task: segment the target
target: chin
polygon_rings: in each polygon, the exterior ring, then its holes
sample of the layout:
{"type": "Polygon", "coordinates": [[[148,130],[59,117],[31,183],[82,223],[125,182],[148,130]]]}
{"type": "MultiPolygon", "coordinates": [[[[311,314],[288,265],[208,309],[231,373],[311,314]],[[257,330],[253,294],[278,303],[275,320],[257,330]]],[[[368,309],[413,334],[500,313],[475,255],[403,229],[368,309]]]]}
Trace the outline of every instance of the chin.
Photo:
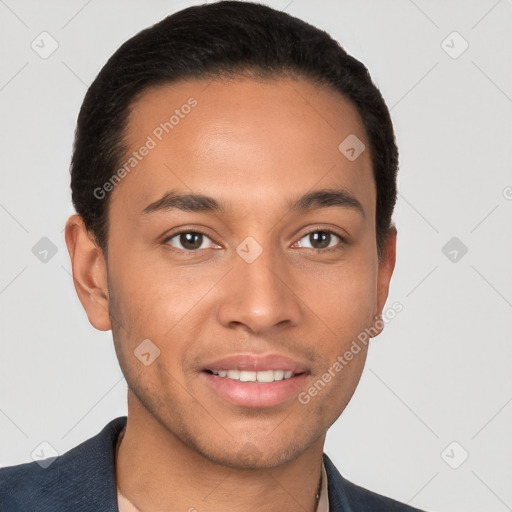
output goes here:
{"type": "Polygon", "coordinates": [[[263,441],[257,445],[249,441],[245,442],[241,441],[237,444],[234,442],[228,446],[222,447],[213,447],[210,445],[209,449],[198,449],[202,456],[217,464],[240,470],[247,469],[267,469],[283,465],[297,458],[300,454],[304,452],[307,446],[298,446],[295,440],[294,445],[288,445],[284,442],[276,446],[275,442],[270,443],[268,439],[263,441]]]}

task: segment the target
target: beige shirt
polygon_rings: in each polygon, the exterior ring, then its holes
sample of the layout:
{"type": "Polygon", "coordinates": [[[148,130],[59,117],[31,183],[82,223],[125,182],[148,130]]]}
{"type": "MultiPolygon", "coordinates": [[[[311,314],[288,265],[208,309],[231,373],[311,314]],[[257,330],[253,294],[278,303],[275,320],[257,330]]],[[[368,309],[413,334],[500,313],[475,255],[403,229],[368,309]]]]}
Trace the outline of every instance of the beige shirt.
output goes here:
{"type": "MultiPolygon", "coordinates": [[[[322,467],[321,488],[319,497],[317,507],[315,512],[329,512],[329,505],[327,487],[327,476],[324,464],[322,462],[322,467]]],[[[117,487],[117,499],[119,512],[142,512],[131,503],[120,491],[117,487]]],[[[117,443],[116,454],[119,443],[124,433],[124,428],[118,437],[117,443]]]]}

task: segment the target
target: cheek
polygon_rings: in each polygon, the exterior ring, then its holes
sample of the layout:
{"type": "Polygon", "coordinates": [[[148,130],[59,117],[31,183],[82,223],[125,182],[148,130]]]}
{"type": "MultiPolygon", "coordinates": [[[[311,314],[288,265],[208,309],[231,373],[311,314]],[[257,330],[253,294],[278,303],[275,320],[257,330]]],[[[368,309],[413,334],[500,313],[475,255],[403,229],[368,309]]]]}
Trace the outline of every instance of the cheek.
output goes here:
{"type": "Polygon", "coordinates": [[[115,324],[123,326],[117,328],[118,350],[126,354],[124,360],[137,364],[132,353],[144,340],[149,339],[160,349],[159,361],[173,368],[179,367],[186,354],[193,346],[202,324],[206,321],[208,313],[206,309],[208,292],[221,278],[222,272],[204,270],[203,273],[191,267],[173,267],[161,260],[147,261],[143,256],[139,262],[132,254],[120,260],[109,272],[109,280],[112,294],[111,313],[117,320],[115,324]]]}
{"type": "Polygon", "coordinates": [[[140,333],[146,336],[157,333],[161,334],[172,328],[175,322],[185,314],[190,307],[191,298],[194,294],[191,290],[191,284],[184,280],[179,268],[172,268],[161,261],[149,260],[147,255],[132,253],[112,261],[118,261],[111,271],[111,281],[122,317],[134,327],[144,331],[140,333]]]}
{"type": "Polygon", "coordinates": [[[301,406],[302,416],[307,415],[312,422],[321,420],[327,429],[334,423],[345,409],[352,397],[359,382],[365,362],[368,348],[364,344],[351,351],[351,344],[343,340],[325,359],[321,368],[313,375],[309,385],[297,397],[301,406]],[[350,361],[346,357],[349,352],[350,361]]]}
{"type": "Polygon", "coordinates": [[[373,266],[365,264],[364,262],[334,267],[326,267],[303,281],[301,296],[311,310],[333,333],[338,340],[346,340],[347,336],[357,335],[359,331],[369,326],[372,320],[375,309],[376,297],[376,273],[373,266]]]}

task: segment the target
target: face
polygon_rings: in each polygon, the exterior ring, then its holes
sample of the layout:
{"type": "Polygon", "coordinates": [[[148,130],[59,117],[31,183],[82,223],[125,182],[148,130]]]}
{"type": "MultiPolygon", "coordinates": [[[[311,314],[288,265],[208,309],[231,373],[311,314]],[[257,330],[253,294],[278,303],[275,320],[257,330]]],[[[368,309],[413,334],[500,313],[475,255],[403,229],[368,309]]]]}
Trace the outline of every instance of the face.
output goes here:
{"type": "Polygon", "coordinates": [[[359,382],[368,346],[360,343],[360,351],[338,371],[336,363],[383,309],[394,264],[394,236],[378,264],[375,227],[376,192],[368,149],[354,159],[347,158],[337,147],[352,133],[369,148],[363,124],[355,108],[338,94],[305,81],[282,79],[273,80],[189,81],[148,90],[133,104],[125,137],[131,149],[124,162],[127,166],[111,195],[108,242],[108,291],[104,289],[105,308],[99,308],[81,297],[92,324],[99,328],[112,328],[117,355],[129,386],[129,414],[157,421],[169,434],[209,460],[235,467],[271,467],[293,459],[320,440],[345,408],[359,382]],[[291,378],[269,382],[242,382],[230,379],[241,369],[242,376],[264,380],[283,377],[278,370],[294,371],[291,378]],[[282,359],[252,360],[272,354],[282,359]],[[248,442],[254,455],[243,454],[248,442]],[[250,356],[226,361],[218,361],[231,356],[250,356]],[[323,384],[309,392],[323,375],[323,384]],[[223,378],[223,370],[235,370],[223,378]]]}

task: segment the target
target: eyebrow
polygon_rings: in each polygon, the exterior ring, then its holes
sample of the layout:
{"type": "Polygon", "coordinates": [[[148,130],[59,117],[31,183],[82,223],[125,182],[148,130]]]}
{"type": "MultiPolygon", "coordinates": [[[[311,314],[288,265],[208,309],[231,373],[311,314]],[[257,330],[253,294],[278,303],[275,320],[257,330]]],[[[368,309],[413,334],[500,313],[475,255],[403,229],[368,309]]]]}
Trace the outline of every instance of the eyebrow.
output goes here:
{"type": "MultiPolygon", "coordinates": [[[[157,212],[164,212],[176,209],[187,212],[201,212],[225,214],[229,209],[225,203],[218,201],[212,197],[201,194],[183,194],[172,190],[167,192],[159,199],[146,206],[140,214],[145,215],[157,212]]],[[[359,212],[365,218],[365,212],[362,205],[359,200],[348,191],[344,189],[334,189],[328,188],[310,192],[288,202],[287,206],[290,211],[305,213],[312,210],[333,207],[340,207],[359,212]]]]}
{"type": "Polygon", "coordinates": [[[165,193],[161,198],[145,207],[141,213],[142,215],[158,212],[163,212],[175,209],[188,212],[199,212],[226,213],[227,207],[222,203],[211,197],[200,194],[183,194],[172,190],[165,193]]]}
{"type": "Polygon", "coordinates": [[[312,210],[330,207],[340,207],[356,211],[365,217],[365,212],[363,207],[359,200],[351,193],[344,189],[321,189],[306,194],[291,202],[288,206],[293,211],[306,212],[312,210]]]}

